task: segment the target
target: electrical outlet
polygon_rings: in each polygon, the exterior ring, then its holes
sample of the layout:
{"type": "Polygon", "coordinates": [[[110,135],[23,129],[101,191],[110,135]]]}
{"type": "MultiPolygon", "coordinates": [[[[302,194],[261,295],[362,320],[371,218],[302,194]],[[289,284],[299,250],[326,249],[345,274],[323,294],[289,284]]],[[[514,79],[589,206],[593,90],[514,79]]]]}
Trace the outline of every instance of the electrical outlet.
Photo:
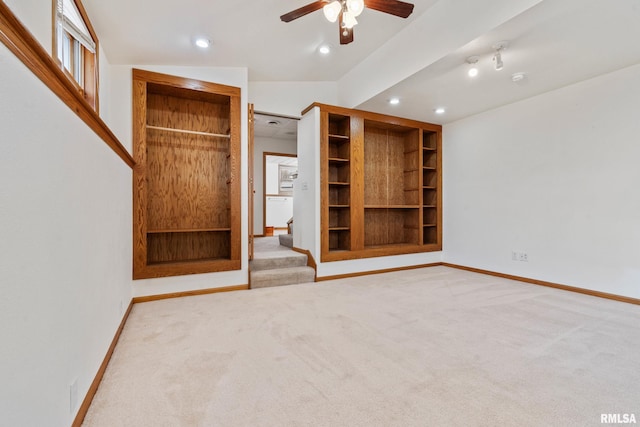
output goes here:
{"type": "Polygon", "coordinates": [[[511,256],[512,261],[515,261],[528,262],[528,255],[526,252],[512,251],[512,258],[511,256]]]}
{"type": "Polygon", "coordinates": [[[69,393],[70,401],[70,413],[73,414],[77,406],[78,394],[78,389],[77,380],[76,378],[70,386],[70,395],[69,393]]]}

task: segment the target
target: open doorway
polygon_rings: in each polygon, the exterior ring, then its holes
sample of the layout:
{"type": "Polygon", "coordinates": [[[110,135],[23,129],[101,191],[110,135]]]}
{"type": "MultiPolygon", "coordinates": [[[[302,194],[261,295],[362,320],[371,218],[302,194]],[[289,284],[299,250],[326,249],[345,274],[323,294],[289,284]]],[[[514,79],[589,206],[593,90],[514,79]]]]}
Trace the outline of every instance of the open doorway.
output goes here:
{"type": "Polygon", "coordinates": [[[277,221],[271,224],[271,213],[277,216],[277,212],[267,209],[267,203],[274,205],[278,202],[282,208],[293,203],[292,194],[287,194],[289,183],[285,174],[292,172],[289,168],[292,159],[297,162],[297,129],[298,119],[256,112],[254,118],[253,195],[253,237],[265,237],[268,231],[266,227],[273,227],[273,233],[286,232],[286,222],[291,218],[292,213],[285,220],[283,225],[281,219],[285,214],[280,214],[277,221]],[[266,175],[267,166],[266,155],[285,158],[269,164],[268,168],[276,173],[266,175]],[[266,177],[274,178],[275,186],[266,187],[266,177]],[[278,176],[281,170],[284,176],[280,180],[282,184],[281,190],[278,176]],[[283,162],[284,169],[278,166],[283,162]]]}
{"type": "Polygon", "coordinates": [[[263,157],[263,213],[264,235],[269,236],[288,233],[288,228],[293,215],[293,205],[294,201],[293,186],[293,182],[298,173],[298,164],[296,155],[279,153],[272,153],[264,152],[263,157]]]}

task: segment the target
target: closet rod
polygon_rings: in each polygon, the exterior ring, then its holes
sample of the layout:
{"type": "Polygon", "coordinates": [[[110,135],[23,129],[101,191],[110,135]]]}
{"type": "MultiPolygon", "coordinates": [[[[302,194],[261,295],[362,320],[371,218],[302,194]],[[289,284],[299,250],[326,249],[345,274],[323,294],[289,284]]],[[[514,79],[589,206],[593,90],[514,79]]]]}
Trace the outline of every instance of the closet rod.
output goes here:
{"type": "Polygon", "coordinates": [[[195,131],[178,129],[146,125],[147,128],[157,130],[174,132],[190,134],[196,135],[209,136],[215,137],[230,138],[230,135],[226,134],[220,134],[204,132],[195,131]]]}

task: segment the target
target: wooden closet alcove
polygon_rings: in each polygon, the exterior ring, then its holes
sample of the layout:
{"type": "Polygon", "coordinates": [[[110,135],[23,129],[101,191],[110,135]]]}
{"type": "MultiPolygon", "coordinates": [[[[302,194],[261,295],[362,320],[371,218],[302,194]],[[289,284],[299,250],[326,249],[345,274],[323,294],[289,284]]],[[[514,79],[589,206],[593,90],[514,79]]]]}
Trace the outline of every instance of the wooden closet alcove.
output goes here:
{"type": "Polygon", "coordinates": [[[318,113],[320,133],[320,242],[322,262],[442,250],[442,191],[441,126],[392,116],[315,103],[303,111],[303,116],[314,110],[318,113]]]}
{"type": "Polygon", "coordinates": [[[133,279],[140,279],[241,269],[240,178],[240,88],[133,69],[133,141],[135,165],[133,176],[133,279]]]}

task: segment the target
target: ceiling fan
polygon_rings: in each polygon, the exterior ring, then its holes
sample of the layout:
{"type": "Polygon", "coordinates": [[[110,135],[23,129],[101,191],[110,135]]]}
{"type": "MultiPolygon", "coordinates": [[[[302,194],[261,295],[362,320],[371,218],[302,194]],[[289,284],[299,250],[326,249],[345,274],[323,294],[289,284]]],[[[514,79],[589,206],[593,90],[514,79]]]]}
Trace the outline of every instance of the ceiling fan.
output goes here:
{"type": "Polygon", "coordinates": [[[363,11],[365,7],[400,17],[407,18],[412,12],[415,5],[397,0],[318,0],[283,15],[279,18],[284,22],[290,22],[296,19],[323,8],[324,16],[331,22],[339,21],[340,39],[340,44],[347,44],[353,42],[354,38],[353,33],[353,28],[357,23],[356,17],[363,11]]]}

